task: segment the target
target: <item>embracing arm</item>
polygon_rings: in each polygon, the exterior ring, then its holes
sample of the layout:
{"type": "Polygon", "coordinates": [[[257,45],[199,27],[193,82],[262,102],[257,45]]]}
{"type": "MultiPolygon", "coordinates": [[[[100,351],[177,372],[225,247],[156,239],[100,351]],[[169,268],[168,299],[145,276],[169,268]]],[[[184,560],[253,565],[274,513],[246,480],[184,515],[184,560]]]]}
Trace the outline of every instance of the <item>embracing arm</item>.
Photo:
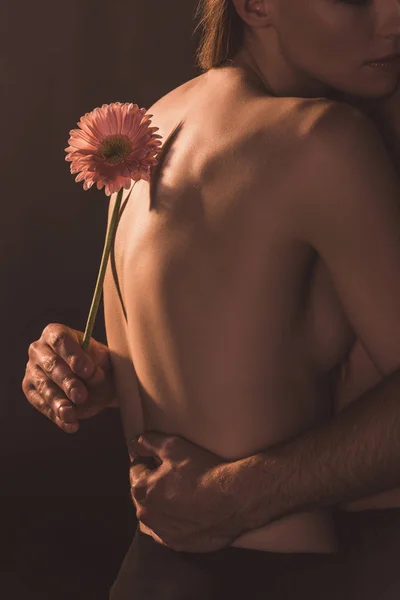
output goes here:
{"type": "Polygon", "coordinates": [[[365,116],[347,106],[335,104],[308,145],[301,171],[304,175],[302,186],[305,192],[301,207],[302,214],[296,214],[299,237],[315,248],[328,267],[337,292],[347,316],[364,348],[383,379],[379,384],[365,393],[332,420],[291,440],[283,442],[230,465],[230,478],[241,501],[243,523],[249,528],[259,527],[287,514],[331,506],[368,496],[400,485],[400,236],[399,181],[377,130],[365,116]]]}
{"type": "Polygon", "coordinates": [[[398,370],[349,406],[331,421],[292,440],[280,443],[255,455],[232,464],[241,491],[244,520],[250,530],[291,513],[330,507],[334,505],[360,499],[400,485],[400,370],[398,370]]]}

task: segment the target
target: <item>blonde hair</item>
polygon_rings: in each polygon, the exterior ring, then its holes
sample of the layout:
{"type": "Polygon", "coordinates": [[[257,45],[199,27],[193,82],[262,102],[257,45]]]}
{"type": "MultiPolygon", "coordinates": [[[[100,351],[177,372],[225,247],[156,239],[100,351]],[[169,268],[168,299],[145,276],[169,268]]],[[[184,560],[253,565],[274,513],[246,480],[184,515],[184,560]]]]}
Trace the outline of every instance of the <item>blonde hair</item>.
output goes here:
{"type": "Polygon", "coordinates": [[[197,64],[203,72],[219,66],[234,55],[242,43],[244,23],[237,13],[232,0],[199,0],[194,18],[199,21],[195,29],[195,33],[198,29],[202,30],[200,42],[196,52],[196,60],[197,64]]]}

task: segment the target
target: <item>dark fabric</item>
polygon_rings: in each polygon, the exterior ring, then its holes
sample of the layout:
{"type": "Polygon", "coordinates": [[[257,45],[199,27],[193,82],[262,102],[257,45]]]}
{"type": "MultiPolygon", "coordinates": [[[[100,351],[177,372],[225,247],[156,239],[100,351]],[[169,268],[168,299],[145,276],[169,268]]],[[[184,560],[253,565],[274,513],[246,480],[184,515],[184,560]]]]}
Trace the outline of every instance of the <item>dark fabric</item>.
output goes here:
{"type": "Polygon", "coordinates": [[[210,553],[193,553],[177,552],[160,545],[151,538],[137,529],[133,542],[126,555],[117,578],[111,589],[110,600],[220,600],[224,599],[273,600],[322,600],[342,599],[336,590],[339,583],[336,566],[337,558],[336,554],[292,554],[274,553],[230,547],[210,553]]]}
{"type": "Polygon", "coordinates": [[[400,508],[351,512],[340,511],[336,516],[336,529],[338,533],[341,548],[340,557],[342,578],[346,583],[344,587],[347,595],[342,600],[400,600],[400,508]]]}

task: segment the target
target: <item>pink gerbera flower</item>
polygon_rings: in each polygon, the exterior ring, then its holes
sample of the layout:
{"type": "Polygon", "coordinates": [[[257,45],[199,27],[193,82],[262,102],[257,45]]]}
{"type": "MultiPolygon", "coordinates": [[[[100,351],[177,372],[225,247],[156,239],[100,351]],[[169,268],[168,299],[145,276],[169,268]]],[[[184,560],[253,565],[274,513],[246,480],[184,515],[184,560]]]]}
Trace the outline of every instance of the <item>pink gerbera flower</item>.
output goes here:
{"type": "Polygon", "coordinates": [[[96,109],[84,115],[78,123],[79,129],[70,130],[69,147],[64,150],[68,153],[64,160],[71,162],[71,174],[79,173],[75,180],[77,182],[84,181],[83,187],[85,191],[91,188],[95,182],[99,191],[104,185],[106,197],[118,192],[107,234],[95,290],[82,342],[82,348],[86,351],[89,345],[102,293],[107,264],[115,236],[119,220],[119,213],[124,189],[129,189],[133,179],[135,184],[141,179],[150,182],[152,167],[157,166],[161,145],[161,136],[155,133],[160,128],[150,127],[152,115],[146,115],[146,108],[139,109],[137,104],[116,102],[96,109]]]}
{"type": "Polygon", "coordinates": [[[77,182],[84,181],[83,188],[89,190],[95,182],[99,190],[105,185],[105,194],[108,196],[121,190],[130,188],[132,180],[143,179],[150,182],[151,168],[156,165],[161,145],[161,136],[155,133],[160,128],[150,127],[152,115],[146,115],[146,108],[139,109],[137,104],[116,102],[109,105],[105,104],[82,117],[78,124],[79,129],[70,130],[69,147],[64,150],[68,153],[65,160],[71,162],[71,174],[79,173],[75,180],[77,182]]]}

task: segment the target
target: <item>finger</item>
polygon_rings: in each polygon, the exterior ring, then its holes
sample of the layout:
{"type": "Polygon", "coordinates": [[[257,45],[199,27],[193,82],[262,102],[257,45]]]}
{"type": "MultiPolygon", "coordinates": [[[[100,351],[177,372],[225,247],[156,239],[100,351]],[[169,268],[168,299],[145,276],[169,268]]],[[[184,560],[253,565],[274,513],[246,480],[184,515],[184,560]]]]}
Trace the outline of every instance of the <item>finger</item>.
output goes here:
{"type": "Polygon", "coordinates": [[[148,491],[148,470],[143,465],[141,469],[138,464],[134,469],[130,470],[129,476],[130,482],[130,490],[132,498],[135,504],[136,510],[139,510],[143,508],[145,504],[148,491]]]}
{"type": "Polygon", "coordinates": [[[152,458],[161,464],[162,460],[158,458],[153,450],[149,449],[143,444],[138,441],[130,442],[129,449],[129,455],[132,462],[133,462],[138,458],[148,458],[146,459],[152,458]]]}
{"type": "Polygon", "coordinates": [[[79,422],[73,422],[71,423],[67,422],[61,418],[55,413],[53,408],[47,403],[35,389],[29,389],[25,394],[28,400],[39,412],[45,416],[54,423],[62,430],[67,433],[74,433],[78,431],[79,427],[79,422]]]}
{"type": "Polygon", "coordinates": [[[167,435],[154,431],[149,431],[137,436],[131,440],[129,447],[130,455],[137,456],[154,456],[159,459],[160,464],[166,459],[167,453],[176,440],[176,436],[167,435]]]}
{"type": "Polygon", "coordinates": [[[27,367],[25,379],[24,380],[23,389],[25,393],[32,390],[36,391],[39,397],[39,407],[35,405],[41,412],[45,407],[49,407],[54,415],[61,420],[70,424],[77,423],[77,418],[75,406],[67,398],[59,387],[50,380],[38,365],[34,367],[27,367]]]}
{"type": "Polygon", "coordinates": [[[140,481],[141,482],[145,480],[145,476],[149,474],[150,470],[146,465],[141,464],[137,464],[129,468],[129,477],[131,488],[138,485],[140,481]]]}
{"type": "Polygon", "coordinates": [[[61,324],[49,324],[43,331],[42,338],[54,352],[66,362],[74,373],[86,380],[91,379],[96,375],[97,368],[95,363],[88,353],[84,351],[80,344],[80,339],[81,333],[71,329],[61,324]]]}
{"type": "Polygon", "coordinates": [[[153,456],[136,456],[135,458],[131,459],[130,466],[130,468],[134,468],[140,466],[144,466],[149,470],[154,470],[160,467],[159,463],[158,465],[157,459],[153,456]]]}
{"type": "Polygon", "coordinates": [[[149,460],[142,457],[136,457],[131,463],[129,470],[129,478],[131,486],[132,487],[138,486],[140,484],[146,485],[146,481],[148,481],[150,476],[153,474],[155,469],[154,464],[152,465],[149,464],[149,460]]]}
{"type": "Polygon", "coordinates": [[[44,342],[37,342],[30,345],[29,354],[31,361],[43,371],[49,379],[55,383],[73,403],[80,404],[86,401],[88,394],[86,386],[78,376],[73,372],[68,364],[50,348],[48,344],[44,342]]]}
{"type": "Polygon", "coordinates": [[[129,471],[129,477],[131,488],[137,490],[142,487],[147,493],[147,491],[151,485],[152,487],[159,476],[159,466],[154,464],[154,459],[140,457],[138,457],[132,461],[129,471]]]}

